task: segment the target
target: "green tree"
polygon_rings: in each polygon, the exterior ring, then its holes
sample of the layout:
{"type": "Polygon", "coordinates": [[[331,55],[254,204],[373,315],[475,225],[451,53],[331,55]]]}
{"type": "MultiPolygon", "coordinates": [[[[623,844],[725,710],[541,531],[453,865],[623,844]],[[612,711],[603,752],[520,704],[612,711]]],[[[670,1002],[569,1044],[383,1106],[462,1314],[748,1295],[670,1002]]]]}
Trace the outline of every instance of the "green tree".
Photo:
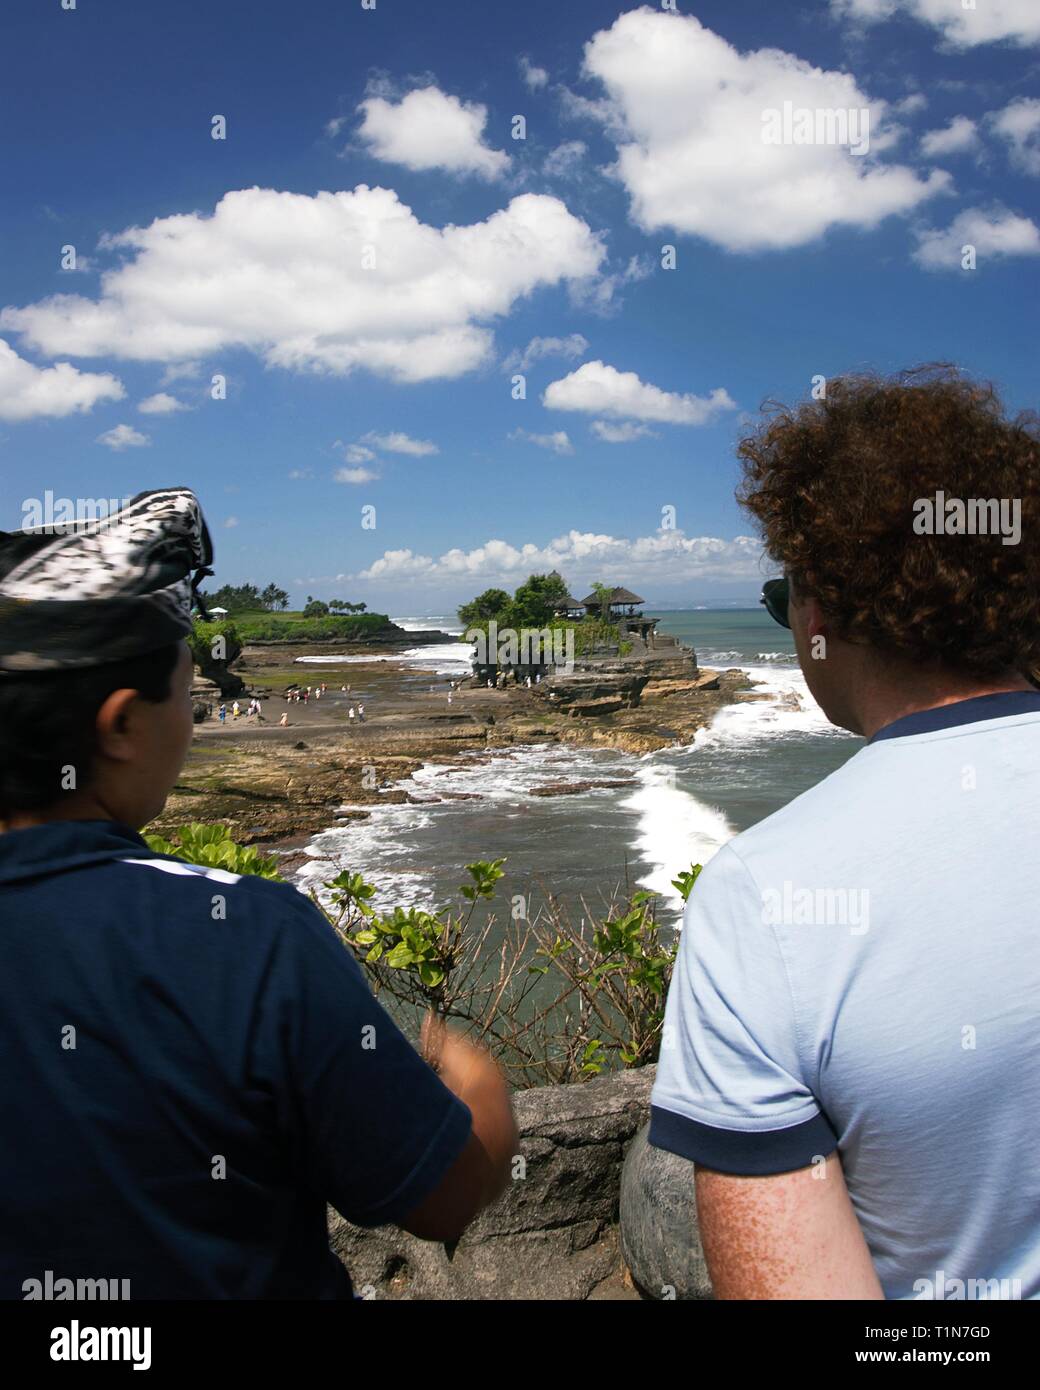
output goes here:
{"type": "Polygon", "coordinates": [[[511,604],[510,625],[516,628],[541,628],[549,623],[566,595],[566,585],[558,575],[533,575],[516,590],[511,604]]]}
{"type": "Polygon", "coordinates": [[[458,608],[459,621],[466,627],[479,625],[493,619],[500,620],[500,616],[509,606],[511,601],[508,593],[500,588],[489,588],[469,603],[458,608]]]}
{"type": "Polygon", "coordinates": [[[269,583],[262,592],[260,596],[261,606],[269,610],[277,608],[284,610],[288,607],[289,596],[287,592],[283,590],[273,583],[269,583]]]}

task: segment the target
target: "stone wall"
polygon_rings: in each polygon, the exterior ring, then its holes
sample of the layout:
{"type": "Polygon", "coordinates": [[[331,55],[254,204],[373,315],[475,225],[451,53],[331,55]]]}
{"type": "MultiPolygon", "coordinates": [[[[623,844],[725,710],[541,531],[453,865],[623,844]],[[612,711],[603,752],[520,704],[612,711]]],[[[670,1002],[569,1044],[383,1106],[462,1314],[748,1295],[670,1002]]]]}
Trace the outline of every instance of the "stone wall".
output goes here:
{"type": "Polygon", "coordinates": [[[648,1119],[653,1066],[572,1085],[540,1088],[517,1093],[515,1100],[523,1168],[500,1199],[477,1219],[454,1248],[419,1240],[391,1226],[365,1232],[330,1212],[330,1242],[351,1273],[356,1291],[370,1297],[398,1299],[619,1299],[640,1297],[623,1266],[619,1245],[618,1220],[622,1165],[630,1143],[648,1119]]]}

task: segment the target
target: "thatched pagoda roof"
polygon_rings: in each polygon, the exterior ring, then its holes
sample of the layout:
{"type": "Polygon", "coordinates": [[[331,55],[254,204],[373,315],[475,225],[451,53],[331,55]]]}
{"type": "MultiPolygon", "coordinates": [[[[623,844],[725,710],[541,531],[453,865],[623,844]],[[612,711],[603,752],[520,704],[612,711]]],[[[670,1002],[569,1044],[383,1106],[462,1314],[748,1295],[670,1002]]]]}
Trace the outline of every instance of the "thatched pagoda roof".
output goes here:
{"type": "MultiPolygon", "coordinates": [[[[645,600],[624,587],[617,587],[610,591],[608,601],[611,606],[619,604],[634,605],[643,604],[645,600]]],[[[582,601],[582,607],[599,606],[600,600],[596,593],[592,593],[582,601]]]]}

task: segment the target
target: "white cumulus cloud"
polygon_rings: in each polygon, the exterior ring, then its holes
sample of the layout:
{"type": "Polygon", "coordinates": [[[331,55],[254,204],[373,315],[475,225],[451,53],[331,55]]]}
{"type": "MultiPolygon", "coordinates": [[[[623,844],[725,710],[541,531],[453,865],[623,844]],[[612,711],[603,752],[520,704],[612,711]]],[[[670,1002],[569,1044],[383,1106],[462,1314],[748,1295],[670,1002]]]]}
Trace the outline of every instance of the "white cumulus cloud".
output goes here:
{"type": "Polygon", "coordinates": [[[388,550],[367,569],[345,578],[405,585],[419,580],[433,582],[457,580],[518,582],[532,572],[564,571],[574,587],[595,582],[656,585],[695,579],[761,579],[762,543],[756,538],[742,535],[729,540],[713,537],[691,537],[677,530],[660,530],[651,536],[628,538],[572,530],[542,545],[528,543],[516,545],[495,538],[469,551],[454,548],[436,558],[406,549],[388,550]]]}
{"type": "Polygon", "coordinates": [[[550,177],[573,177],[582,163],[587,153],[587,145],[581,140],[570,140],[562,143],[550,151],[543,164],[543,172],[550,177]]]}
{"type": "Polygon", "coordinates": [[[658,437],[656,433],[647,426],[629,421],[614,423],[598,420],[591,422],[590,431],[603,441],[612,444],[620,444],[633,442],[645,437],[658,437]]]}
{"type": "Polygon", "coordinates": [[[949,174],[934,169],[924,177],[909,167],[881,162],[878,155],[899,133],[886,124],[888,105],[865,96],[850,73],[822,69],[775,47],[742,53],[694,17],[643,7],[621,15],[610,29],[599,31],[586,46],[584,73],[605,86],[608,106],[601,119],[618,146],[615,173],[629,194],[632,218],[647,233],[667,229],[699,236],[729,250],[741,252],[799,247],[817,240],[832,227],[873,228],[892,214],[906,214],[949,185],[949,174]],[[854,155],[848,143],[767,143],[771,113],[784,111],[786,102],[792,111],[851,113],[869,112],[869,154],[854,155]]]}
{"type": "Polygon", "coordinates": [[[45,355],[98,356],[172,362],[205,358],[225,349],[248,348],[270,366],[345,374],[360,368],[404,383],[460,376],[490,359],[494,340],[488,322],[508,313],[516,301],[540,287],[595,277],[605,256],[601,240],[556,197],[522,194],[481,222],[437,228],[420,222],[392,190],[361,185],[354,190],[307,195],[255,188],[226,193],[211,215],[183,213],[124,231],[106,243],[130,255],[102,277],[100,299],[64,294],[0,313],[0,322],[45,355]]]}
{"type": "Polygon", "coordinates": [[[566,337],[542,336],[533,337],[523,350],[514,350],[503,361],[504,370],[526,372],[537,361],[548,356],[562,356],[566,358],[579,358],[588,350],[589,342],[581,333],[572,333],[566,337]]]}
{"type": "Polygon", "coordinates": [[[722,412],[735,409],[736,405],[724,388],[716,388],[706,398],[687,393],[667,392],[652,384],[643,382],[635,372],[623,372],[597,359],[585,364],[567,376],[550,384],[543,395],[543,404],[550,409],[576,411],[625,419],[687,425],[702,425],[710,423],[722,412]]]}
{"type": "Polygon", "coordinates": [[[1040,99],[1022,98],[1011,103],[1000,111],[992,114],[989,119],[991,127],[1008,145],[1009,158],[1015,167],[1031,175],[1040,176],[1040,99]]]}
{"type": "Polygon", "coordinates": [[[864,24],[876,23],[890,18],[900,11],[939,30],[947,44],[956,48],[969,48],[988,43],[1008,42],[1021,46],[1040,43],[1040,7],[1035,0],[977,0],[973,7],[966,7],[961,0],[830,0],[832,12],[840,18],[849,18],[864,24]]]}
{"type": "Polygon", "coordinates": [[[960,213],[947,229],[923,229],[917,232],[918,245],[912,258],[928,270],[957,270],[961,268],[964,247],[971,246],[975,248],[980,265],[989,260],[1020,255],[1040,255],[1040,229],[1029,219],[1015,214],[1005,208],[998,207],[990,209],[972,208],[960,213]]]}
{"type": "Polygon", "coordinates": [[[372,431],[362,437],[362,444],[373,446],[384,452],[395,453],[419,457],[438,454],[440,451],[437,445],[431,441],[415,439],[403,432],[397,431],[382,434],[372,431]]]}
{"type": "Polygon", "coordinates": [[[137,408],[140,413],[160,415],[175,413],[190,409],[185,403],[168,393],[164,392],[158,392],[144,399],[139,403],[137,408]]]}
{"type": "Polygon", "coordinates": [[[574,447],[565,431],[557,431],[550,433],[531,433],[519,428],[507,435],[509,439],[515,441],[525,441],[545,449],[550,450],[558,455],[569,456],[575,453],[574,447]]]}
{"type": "Polygon", "coordinates": [[[440,169],[457,174],[474,174],[487,179],[498,178],[509,166],[509,157],[503,151],[490,148],[484,143],[483,134],[487,121],[487,108],[480,103],[465,103],[433,85],[411,91],[397,103],[380,96],[368,97],[358,108],[364,115],[358,134],[375,158],[416,171],[440,169]]]}
{"type": "Polygon", "coordinates": [[[333,476],[335,481],[346,484],[362,484],[376,479],[378,474],[364,467],[347,467],[338,469],[333,476]]]}
{"type": "Polygon", "coordinates": [[[549,75],[546,69],[533,64],[526,55],[521,55],[519,59],[519,66],[524,80],[529,89],[538,90],[547,86],[549,75]]]}
{"type": "Polygon", "coordinates": [[[929,158],[943,157],[952,154],[972,152],[980,148],[981,143],[979,137],[976,122],[965,116],[958,116],[953,118],[947,126],[927,132],[921,138],[920,146],[923,154],[929,158]]]}
{"type": "Polygon", "coordinates": [[[106,431],[97,437],[96,442],[103,444],[115,451],[121,451],[129,448],[144,447],[151,443],[150,437],[128,424],[122,423],[106,431]]]}
{"type": "Polygon", "coordinates": [[[13,422],[23,421],[38,417],[62,417],[77,412],[88,412],[98,401],[123,399],[125,391],[120,381],[109,373],[84,373],[65,361],[48,367],[40,367],[24,359],[4,340],[0,338],[0,419],[13,422]]]}

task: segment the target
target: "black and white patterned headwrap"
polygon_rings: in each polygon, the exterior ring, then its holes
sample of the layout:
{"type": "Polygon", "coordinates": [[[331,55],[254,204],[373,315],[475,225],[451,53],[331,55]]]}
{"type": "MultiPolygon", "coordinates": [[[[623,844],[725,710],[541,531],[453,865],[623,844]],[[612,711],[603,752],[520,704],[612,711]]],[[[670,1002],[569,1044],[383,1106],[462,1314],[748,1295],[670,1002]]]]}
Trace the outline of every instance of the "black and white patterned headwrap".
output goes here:
{"type": "Polygon", "coordinates": [[[199,503],[192,490],[177,487],[140,493],[122,509],[103,518],[49,528],[0,533],[0,672],[39,671],[98,665],[140,655],[181,639],[190,631],[198,581],[211,572],[212,544],[199,503]]]}

